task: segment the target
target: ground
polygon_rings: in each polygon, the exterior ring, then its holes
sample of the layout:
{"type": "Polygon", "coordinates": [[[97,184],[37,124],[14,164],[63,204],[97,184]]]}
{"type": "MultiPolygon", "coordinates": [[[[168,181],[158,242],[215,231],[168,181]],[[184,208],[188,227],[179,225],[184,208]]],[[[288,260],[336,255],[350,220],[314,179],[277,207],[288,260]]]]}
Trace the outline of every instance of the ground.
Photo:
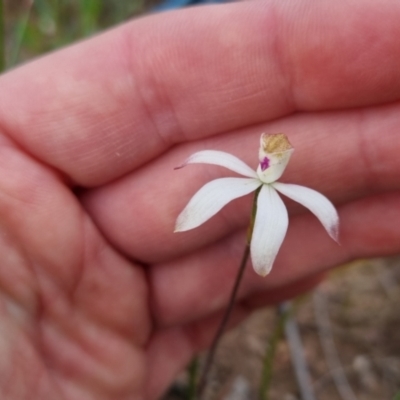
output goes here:
{"type": "MultiPolygon", "coordinates": [[[[400,256],[395,258],[360,261],[335,270],[327,281],[320,285],[317,292],[304,297],[297,302],[297,310],[294,317],[298,324],[311,377],[315,398],[319,400],[393,400],[400,389],[400,315],[398,306],[400,298],[400,256]],[[340,365],[335,364],[336,356],[340,361],[340,365]],[[337,383],[344,376],[345,382],[337,383]],[[327,359],[326,350],[331,354],[327,359]],[[321,345],[321,337],[325,342],[321,345]]],[[[218,353],[211,383],[206,398],[218,400],[232,400],[257,399],[263,359],[268,340],[271,336],[277,319],[275,309],[268,308],[257,312],[244,323],[226,335],[218,353]]],[[[288,343],[283,337],[278,344],[274,361],[272,380],[268,400],[301,400],[292,366],[288,343]]],[[[185,381],[185,373],[178,378],[176,388],[185,381]]],[[[170,393],[168,398],[176,397],[170,393]]]]}

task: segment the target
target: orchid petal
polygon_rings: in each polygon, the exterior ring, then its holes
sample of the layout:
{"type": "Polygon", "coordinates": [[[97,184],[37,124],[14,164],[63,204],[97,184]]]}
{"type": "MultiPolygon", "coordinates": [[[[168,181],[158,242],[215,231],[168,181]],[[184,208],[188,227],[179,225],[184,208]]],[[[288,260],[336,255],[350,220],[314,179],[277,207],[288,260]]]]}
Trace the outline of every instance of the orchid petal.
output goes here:
{"type": "Polygon", "coordinates": [[[184,167],[189,164],[198,163],[212,164],[222,166],[235,172],[241,175],[251,178],[258,178],[257,173],[251,168],[246,164],[238,158],[229,153],[221,151],[211,150],[205,150],[193,154],[180,166],[175,169],[178,169],[184,167]]]}
{"type": "Polygon", "coordinates": [[[310,210],[319,220],[333,240],[338,241],[339,218],[336,210],[333,204],[324,196],[320,193],[312,189],[303,186],[292,184],[287,184],[275,182],[271,185],[282,194],[299,203],[310,210]]]}
{"type": "Polygon", "coordinates": [[[193,196],[185,208],[178,217],[175,228],[175,232],[190,230],[202,224],[213,216],[231,201],[255,191],[262,183],[258,179],[238,178],[234,178],[230,177],[217,179],[210,182],[205,185],[193,196]]]}
{"type": "Polygon", "coordinates": [[[263,185],[258,196],[257,203],[257,208],[251,243],[251,257],[254,269],[260,276],[266,276],[270,271],[287,231],[288,223],[288,214],[285,205],[274,188],[269,185],[263,185]]]}

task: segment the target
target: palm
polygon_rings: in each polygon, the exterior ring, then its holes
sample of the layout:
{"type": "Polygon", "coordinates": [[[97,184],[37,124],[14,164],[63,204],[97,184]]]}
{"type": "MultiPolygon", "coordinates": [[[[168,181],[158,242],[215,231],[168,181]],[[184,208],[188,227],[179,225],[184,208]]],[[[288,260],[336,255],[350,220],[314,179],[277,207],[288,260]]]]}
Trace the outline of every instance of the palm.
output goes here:
{"type": "Polygon", "coordinates": [[[2,171],[1,185],[3,194],[0,201],[2,227],[1,302],[2,350],[1,383],[2,398],[17,399],[125,399],[142,390],[143,382],[138,376],[144,354],[141,348],[148,340],[150,328],[145,280],[141,268],[132,265],[112,249],[101,236],[69,189],[65,187],[58,176],[35,163],[32,159],[8,147],[4,153],[13,172],[2,171]]]}
{"type": "Polygon", "coordinates": [[[271,274],[264,281],[248,268],[234,318],[236,322],[252,308],[296,295],[316,283],[325,269],[353,258],[399,252],[399,141],[398,137],[400,85],[398,64],[399,10],[397,2],[352,2],[336,6],[329,2],[306,8],[306,1],[284,6],[255,2],[200,8],[140,20],[11,72],[0,79],[0,203],[1,289],[0,376],[2,399],[155,399],[195,352],[208,344],[227,299],[243,246],[251,200],[238,200],[199,229],[181,235],[172,233],[175,218],[195,190],[212,176],[221,176],[223,170],[195,167],[172,171],[188,155],[198,149],[211,148],[232,152],[254,166],[258,138],[261,131],[285,131],[296,149],[285,179],[318,189],[340,205],[342,247],[337,247],[323,232],[313,217],[293,209],[289,233],[271,274]]]}

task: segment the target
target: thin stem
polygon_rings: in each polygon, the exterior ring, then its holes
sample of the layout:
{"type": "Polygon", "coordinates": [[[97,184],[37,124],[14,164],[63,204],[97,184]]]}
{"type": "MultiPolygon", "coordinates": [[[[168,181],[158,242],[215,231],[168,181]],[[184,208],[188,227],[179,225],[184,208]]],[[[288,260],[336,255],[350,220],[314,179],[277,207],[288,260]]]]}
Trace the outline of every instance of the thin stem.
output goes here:
{"type": "Polygon", "coordinates": [[[5,31],[5,24],[4,5],[4,1],[0,0],[0,73],[2,73],[5,69],[5,46],[6,48],[5,42],[6,38],[5,31]]]}
{"type": "Polygon", "coordinates": [[[195,400],[196,396],[196,388],[199,368],[198,357],[194,357],[191,362],[188,368],[189,379],[186,398],[188,400],[195,400]]]}
{"type": "Polygon", "coordinates": [[[228,305],[213,341],[207,356],[202,374],[200,378],[197,393],[198,398],[200,399],[204,391],[213,362],[219,342],[228,322],[234,306],[238,290],[250,253],[250,246],[257,209],[257,200],[261,187],[256,190],[254,195],[251,215],[250,222],[247,234],[247,240],[246,245],[239,268],[234,284],[229,300],[228,305]]]}
{"type": "Polygon", "coordinates": [[[283,336],[284,328],[286,320],[288,316],[288,310],[279,310],[278,315],[278,319],[275,327],[273,332],[268,344],[263,363],[263,367],[262,371],[261,382],[259,393],[259,400],[267,400],[269,397],[269,390],[272,379],[272,370],[273,362],[279,341],[283,336]]]}
{"type": "Polygon", "coordinates": [[[200,379],[197,392],[198,398],[202,398],[201,397],[205,388],[218,345],[221,337],[225,329],[234,306],[239,286],[249,257],[250,251],[250,246],[247,242],[245,249],[240,265],[235,281],[233,289],[231,293],[228,305],[213,341],[209,352],[206,359],[204,367],[203,372],[200,379]]]}
{"type": "Polygon", "coordinates": [[[15,66],[18,62],[21,50],[29,20],[34,1],[35,0],[28,0],[27,10],[25,11],[25,15],[21,17],[21,18],[17,25],[17,29],[15,41],[13,48],[13,50],[9,64],[9,68],[15,66]]]}

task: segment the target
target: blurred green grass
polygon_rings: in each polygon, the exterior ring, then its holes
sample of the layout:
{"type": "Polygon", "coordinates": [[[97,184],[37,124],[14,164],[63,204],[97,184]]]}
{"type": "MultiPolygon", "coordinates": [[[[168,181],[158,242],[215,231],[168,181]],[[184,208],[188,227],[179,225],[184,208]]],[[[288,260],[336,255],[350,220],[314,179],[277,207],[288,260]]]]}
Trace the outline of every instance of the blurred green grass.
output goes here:
{"type": "Polygon", "coordinates": [[[66,45],[122,22],[145,11],[145,0],[17,0],[0,0],[4,9],[3,17],[4,21],[4,40],[0,32],[0,59],[5,58],[5,67],[9,68],[36,56],[66,45]]]}

